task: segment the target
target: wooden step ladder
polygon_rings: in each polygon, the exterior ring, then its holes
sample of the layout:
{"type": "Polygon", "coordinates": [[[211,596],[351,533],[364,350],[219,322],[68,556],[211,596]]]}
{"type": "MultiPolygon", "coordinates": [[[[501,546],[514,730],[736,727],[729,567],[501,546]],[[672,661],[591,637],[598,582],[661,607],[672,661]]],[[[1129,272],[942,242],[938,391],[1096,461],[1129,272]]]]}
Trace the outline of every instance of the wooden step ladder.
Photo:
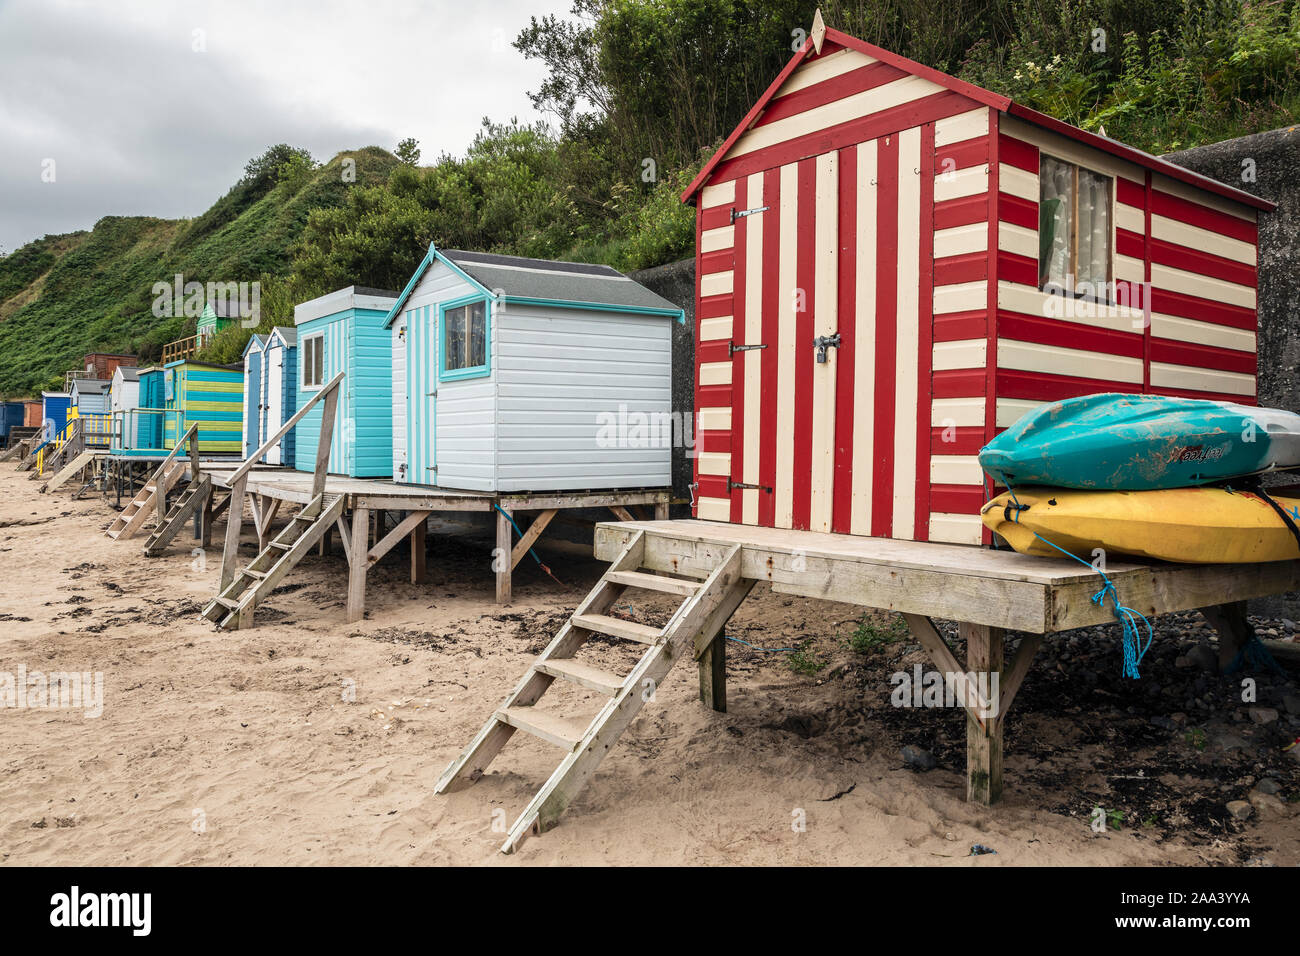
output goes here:
{"type": "Polygon", "coordinates": [[[151,557],[161,555],[187,522],[201,509],[207,505],[213,492],[212,478],[207,474],[201,474],[199,478],[190,482],[166,515],[163,521],[147,540],[144,549],[144,555],[151,557]]]}
{"type": "Polygon", "coordinates": [[[477,781],[517,729],[521,730],[567,751],[561,763],[509,830],[502,852],[512,853],[529,833],[541,833],[553,826],[642,707],[649,694],[682,656],[699,656],[719,632],[753,584],[741,576],[741,546],[729,549],[709,576],[700,582],[660,576],[640,570],[645,556],[645,532],[637,531],[620,555],[466,749],[442,774],[434,789],[439,794],[477,781]],[[684,600],[662,628],[653,628],[605,615],[628,587],[680,596],[684,600]],[[607,695],[610,699],[589,723],[576,722],[533,707],[556,678],[607,695]],[[578,649],[595,634],[611,635],[646,646],[637,664],[625,675],[614,674],[573,659],[578,649]]]}
{"type": "Polygon", "coordinates": [[[147,481],[141,490],[118,515],[106,531],[109,537],[116,540],[124,537],[129,538],[138,531],[184,473],[188,466],[184,461],[172,460],[164,468],[160,468],[161,476],[157,473],[147,481]]]}
{"type": "Polygon", "coordinates": [[[204,609],[203,616],[223,629],[236,629],[251,625],[256,605],[270,595],[284,577],[312,548],[324,533],[340,519],[345,505],[345,495],[320,494],[307,504],[249,565],[236,574],[230,585],[223,590],[204,609]]]}
{"type": "Polygon", "coordinates": [[[0,454],[0,462],[4,462],[14,460],[20,460],[26,456],[28,447],[30,446],[30,440],[22,439],[13,442],[10,446],[0,454]]]}
{"type": "Polygon", "coordinates": [[[40,443],[34,443],[30,448],[26,455],[20,461],[16,470],[20,472],[24,472],[32,470],[35,466],[40,448],[40,443]]]}
{"type": "Polygon", "coordinates": [[[47,493],[58,489],[75,475],[79,473],[92,463],[100,452],[92,449],[83,451],[63,468],[40,489],[41,493],[47,493]]]}

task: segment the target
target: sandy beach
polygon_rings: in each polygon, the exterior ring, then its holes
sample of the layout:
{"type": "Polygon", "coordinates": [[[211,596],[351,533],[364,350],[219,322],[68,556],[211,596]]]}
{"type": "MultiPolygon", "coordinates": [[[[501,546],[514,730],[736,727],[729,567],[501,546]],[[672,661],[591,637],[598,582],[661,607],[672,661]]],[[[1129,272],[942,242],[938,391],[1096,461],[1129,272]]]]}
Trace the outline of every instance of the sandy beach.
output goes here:
{"type": "MultiPolygon", "coordinates": [[[[432,786],[601,573],[588,548],[553,540],[539,549],[563,587],[525,560],[515,578],[515,604],[499,608],[493,601],[491,541],[434,533],[429,538],[429,583],[413,587],[400,546],[371,572],[366,620],[343,624],[346,565],[341,555],[310,556],[258,612],[255,628],[223,634],[198,617],[216,587],[220,551],[196,552],[187,533],[159,558],[141,556],[142,537],[114,543],[102,533],[115,513],[96,492],[76,501],[68,491],[38,494],[39,482],[0,466],[0,671],[103,673],[102,715],[80,709],[5,708],[0,762],[0,860],[7,864],[134,865],[370,864],[810,864],[962,865],[1300,864],[1294,796],[1300,790],[1300,762],[1278,747],[1290,716],[1263,725],[1243,705],[1226,714],[1186,715],[1171,731],[1152,724],[1175,708],[1148,693],[1151,684],[1118,684],[1119,648],[1071,663],[1069,640],[1052,637],[1032,669],[1007,726],[1005,800],[991,809],[964,802],[964,716],[954,710],[899,709],[890,705],[888,674],[925,661],[902,639],[864,653],[847,639],[862,624],[859,607],[776,596],[760,584],[727,629],[728,636],[767,649],[802,647],[796,669],[790,653],[729,643],[729,713],[707,711],[697,700],[697,674],[690,664],[676,667],[597,772],[560,826],[505,856],[498,852],[505,828],[558,761],[557,751],[519,733],[477,785],[443,797],[432,786]],[[1118,810],[1120,828],[1098,833],[1088,824],[1094,806],[1118,810]],[[925,748],[936,768],[920,772],[904,764],[903,745],[925,748]],[[1089,683],[1066,679],[1075,666],[1104,674],[1089,683]],[[1243,821],[1222,808],[1247,800],[1253,811],[1243,821]]],[[[1145,680],[1166,688],[1192,671],[1157,659],[1145,680]]],[[[623,649],[600,643],[592,651],[614,668],[623,649]]],[[[1162,629],[1156,641],[1195,640],[1162,629]]]]}

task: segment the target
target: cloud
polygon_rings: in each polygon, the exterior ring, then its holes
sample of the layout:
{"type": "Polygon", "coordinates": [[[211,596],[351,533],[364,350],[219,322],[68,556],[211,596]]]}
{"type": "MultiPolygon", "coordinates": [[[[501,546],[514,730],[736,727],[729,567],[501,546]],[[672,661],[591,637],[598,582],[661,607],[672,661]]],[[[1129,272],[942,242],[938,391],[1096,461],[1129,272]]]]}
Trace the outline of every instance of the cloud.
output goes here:
{"type": "Polygon", "coordinates": [[[275,4],[127,0],[112,4],[59,0],[26,0],[0,4],[0,246],[8,252],[41,235],[89,227],[103,215],[196,216],[235,183],[248,159],[279,141],[306,147],[321,161],[343,150],[374,144],[391,148],[406,135],[419,139],[426,163],[442,152],[463,153],[484,116],[536,118],[525,93],[539,84],[544,71],[508,45],[531,16],[566,12],[569,3],[550,0],[501,0],[491,3],[336,0],[279,0],[275,4]],[[48,159],[54,162],[54,182],[41,181],[48,159]]]}

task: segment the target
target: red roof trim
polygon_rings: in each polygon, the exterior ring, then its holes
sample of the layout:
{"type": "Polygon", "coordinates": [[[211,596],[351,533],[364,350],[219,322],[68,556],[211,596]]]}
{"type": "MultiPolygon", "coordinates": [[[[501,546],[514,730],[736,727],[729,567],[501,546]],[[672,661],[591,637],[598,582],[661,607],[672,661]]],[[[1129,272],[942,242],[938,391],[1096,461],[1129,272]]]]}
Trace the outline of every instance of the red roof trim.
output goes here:
{"type": "MultiPolygon", "coordinates": [[[[825,42],[856,50],[887,64],[928,80],[1000,112],[1009,114],[1046,129],[1192,186],[1259,210],[1273,210],[1276,204],[1181,167],[1141,150],[1084,130],[1040,112],[1016,103],[1007,98],[836,30],[827,28],[825,42]]],[[[791,74],[808,56],[813,47],[810,37],[795,54],[745,117],[709,160],[681,196],[682,203],[694,204],[696,195],[742,134],[752,126],[791,74]]]]}
{"type": "Polygon", "coordinates": [[[1048,130],[1065,136],[1171,178],[1254,208],[1267,211],[1276,208],[1275,203],[1230,186],[1109,138],[1084,130],[1028,107],[1012,102],[1008,111],[1011,115],[1048,130]]]}
{"type": "Polygon", "coordinates": [[[810,36],[786,65],[743,119],[709,160],[682,194],[680,199],[684,203],[693,204],[696,192],[701,188],[714,169],[731,149],[742,134],[751,127],[778,90],[814,47],[810,36]]]}

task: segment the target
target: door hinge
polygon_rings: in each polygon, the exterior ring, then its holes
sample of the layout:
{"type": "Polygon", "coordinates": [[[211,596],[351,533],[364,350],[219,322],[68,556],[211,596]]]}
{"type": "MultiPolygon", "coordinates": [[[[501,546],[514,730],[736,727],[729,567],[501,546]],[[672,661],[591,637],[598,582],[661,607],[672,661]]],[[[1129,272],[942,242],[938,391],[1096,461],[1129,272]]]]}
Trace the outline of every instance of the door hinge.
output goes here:
{"type": "Polygon", "coordinates": [[[729,356],[733,355],[738,352],[767,349],[768,344],[757,344],[739,345],[729,342],[729,356]]]}
{"type": "Polygon", "coordinates": [[[733,225],[737,219],[766,211],[771,207],[769,206],[763,206],[739,211],[732,207],[730,211],[730,221],[733,225]]]}
{"type": "Polygon", "coordinates": [[[729,480],[729,490],[759,490],[768,493],[772,493],[772,487],[746,483],[729,480]]]}
{"type": "Polygon", "coordinates": [[[827,348],[832,347],[839,348],[841,345],[841,336],[839,332],[831,336],[820,336],[814,339],[813,344],[816,350],[816,361],[818,364],[827,362],[827,348]]]}

